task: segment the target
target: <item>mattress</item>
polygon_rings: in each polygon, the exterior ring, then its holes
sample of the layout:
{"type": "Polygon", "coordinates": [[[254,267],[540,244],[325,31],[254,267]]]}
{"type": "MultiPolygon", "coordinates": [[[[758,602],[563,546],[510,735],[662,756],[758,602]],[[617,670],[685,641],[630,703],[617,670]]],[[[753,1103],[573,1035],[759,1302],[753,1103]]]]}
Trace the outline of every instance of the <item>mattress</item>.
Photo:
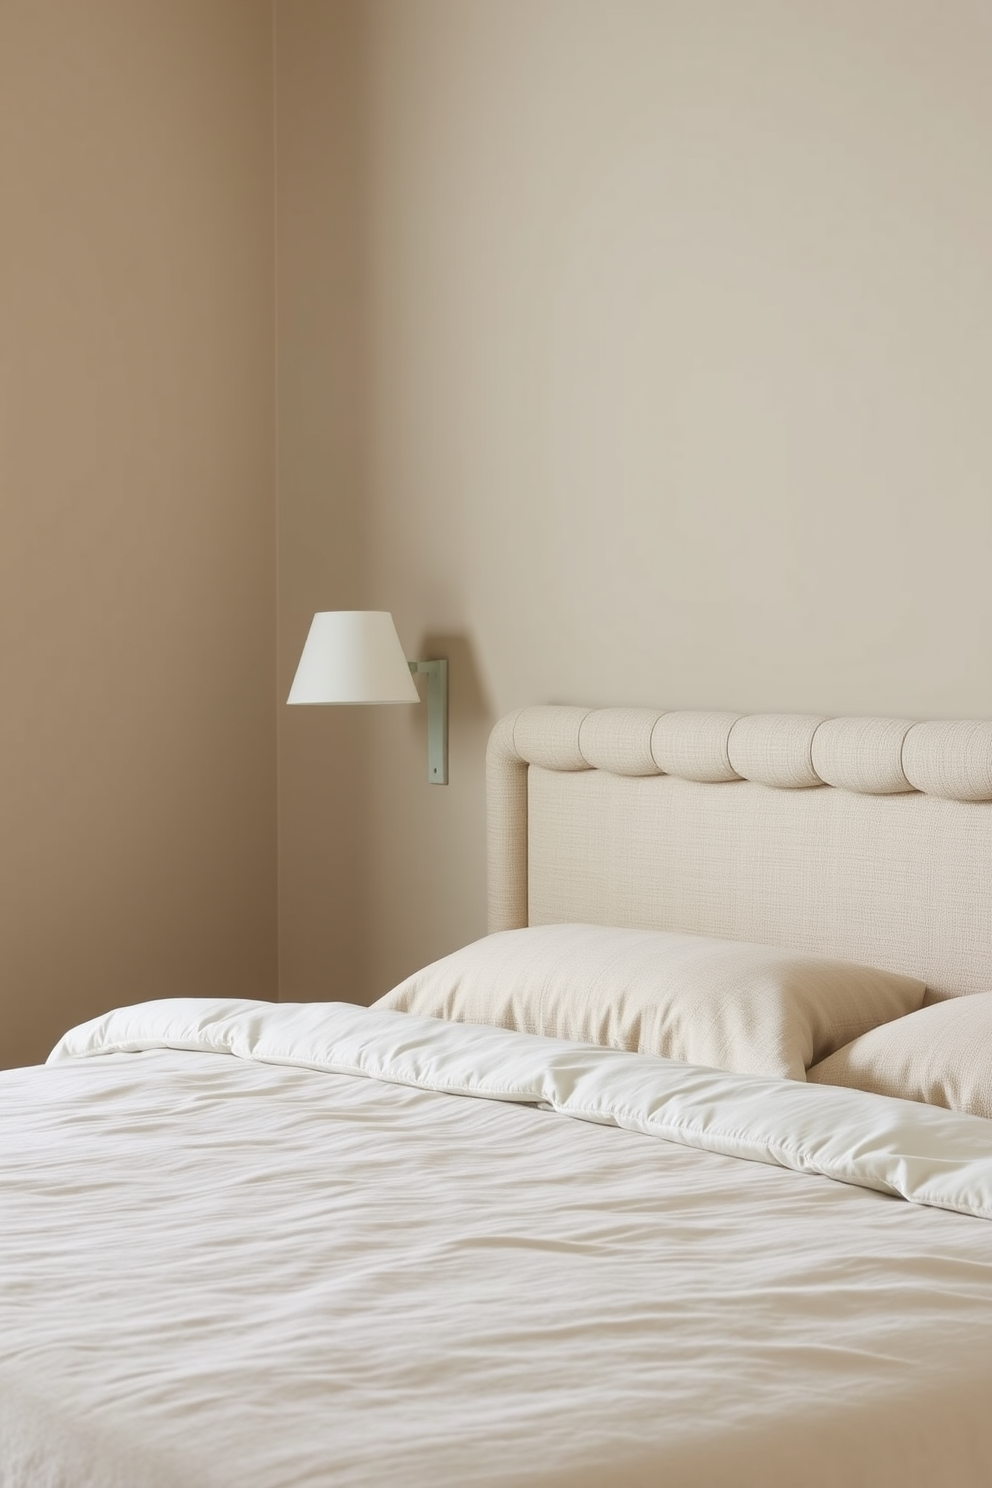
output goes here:
{"type": "Polygon", "coordinates": [[[122,1011],[70,1035],[49,1067],[0,1076],[4,1152],[0,1182],[0,1482],[7,1488],[381,1488],[601,1488],[835,1485],[986,1485],[992,1478],[992,1150],[986,1121],[864,1094],[680,1066],[670,1061],[347,1005],[174,1003],[122,1011]]]}

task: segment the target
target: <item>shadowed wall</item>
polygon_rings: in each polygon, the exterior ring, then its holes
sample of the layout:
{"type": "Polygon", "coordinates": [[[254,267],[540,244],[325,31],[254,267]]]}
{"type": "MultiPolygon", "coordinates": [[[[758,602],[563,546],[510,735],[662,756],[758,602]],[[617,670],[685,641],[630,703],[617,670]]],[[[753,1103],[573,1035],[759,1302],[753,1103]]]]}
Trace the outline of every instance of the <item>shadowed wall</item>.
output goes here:
{"type": "Polygon", "coordinates": [[[177,994],[275,995],[275,881],[272,102],[270,5],[251,0],[1,0],[0,15],[0,954],[0,1064],[41,1060],[63,1029],[116,1003],[177,994]]]}

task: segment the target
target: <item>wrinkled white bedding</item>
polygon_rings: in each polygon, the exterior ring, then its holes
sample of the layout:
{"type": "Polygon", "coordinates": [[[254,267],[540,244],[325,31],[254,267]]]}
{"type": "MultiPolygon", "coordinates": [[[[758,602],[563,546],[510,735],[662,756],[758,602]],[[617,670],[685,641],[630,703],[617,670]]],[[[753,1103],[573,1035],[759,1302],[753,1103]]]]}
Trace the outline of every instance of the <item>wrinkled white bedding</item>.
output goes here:
{"type": "Polygon", "coordinates": [[[122,1011],[68,1036],[48,1068],[0,1075],[0,1482],[7,1488],[381,1488],[641,1488],[793,1488],[797,1485],[985,1485],[992,1480],[992,1225],[992,1147],[988,1123],[847,1091],[702,1071],[653,1059],[343,1005],[173,1003],[122,1011]],[[966,1214],[905,1202],[901,1192],[966,1214]]]}

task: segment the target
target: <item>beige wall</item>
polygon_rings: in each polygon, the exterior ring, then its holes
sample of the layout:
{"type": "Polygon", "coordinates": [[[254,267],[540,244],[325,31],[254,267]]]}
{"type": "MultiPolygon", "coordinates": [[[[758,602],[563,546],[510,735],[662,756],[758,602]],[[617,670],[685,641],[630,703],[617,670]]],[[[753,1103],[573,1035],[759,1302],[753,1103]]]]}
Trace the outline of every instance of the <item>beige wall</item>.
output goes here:
{"type": "Polygon", "coordinates": [[[275,8],[277,293],[278,335],[279,824],[280,995],[285,999],[350,997],[365,986],[366,931],[365,902],[366,720],[361,709],[283,707],[312,615],[318,609],[362,607],[366,602],[366,554],[363,523],[365,407],[361,375],[364,323],[363,278],[363,34],[360,5],[347,0],[280,0],[275,8]]]}
{"type": "Polygon", "coordinates": [[[992,11],[980,0],[801,0],[375,0],[369,7],[369,603],[391,606],[413,646],[432,634],[455,635],[466,652],[453,683],[471,696],[455,725],[448,796],[419,788],[423,744],[408,718],[377,729],[368,906],[379,931],[369,950],[372,991],[483,928],[481,740],[484,719],[536,700],[929,715],[991,715],[992,439],[992,11]]]}
{"type": "MultiPolygon", "coordinates": [[[[482,762],[492,710],[482,693],[467,634],[447,629],[436,582],[433,603],[419,618],[402,585],[375,578],[380,552],[401,553],[409,540],[413,574],[439,534],[418,530],[416,511],[405,511],[403,481],[395,489],[394,533],[382,536],[372,488],[381,454],[372,330],[382,312],[378,226],[368,188],[379,185],[374,159],[378,113],[373,91],[381,69],[379,15],[361,0],[278,0],[275,7],[279,412],[279,625],[280,697],[286,696],[312,613],[321,608],[392,607],[408,656],[448,655],[452,664],[451,711],[455,770],[446,789],[427,785],[425,709],[279,709],[279,790],[280,994],[284,999],[338,997],[366,1000],[387,989],[393,968],[419,964],[482,928],[482,762]]],[[[433,376],[428,327],[423,375],[433,376]]]]}
{"type": "Polygon", "coordinates": [[[63,1028],[112,1004],[167,993],[271,994],[275,985],[275,901],[272,125],[271,8],[254,0],[0,0],[0,990],[0,1064],[40,1059],[63,1028]]]}
{"type": "Polygon", "coordinates": [[[277,943],[283,997],[368,996],[484,928],[482,756],[488,726],[502,711],[533,700],[991,716],[990,629],[992,262],[992,21],[980,0],[802,0],[237,0],[0,0],[0,607],[0,752],[0,978],[6,1058],[37,1057],[63,1024],[118,999],[167,991],[271,991],[277,943]],[[391,607],[409,654],[452,657],[451,786],[426,785],[423,709],[286,710],[282,704],[312,610],[354,605],[391,607]],[[278,893],[276,888],[274,735],[278,733],[278,893]]]}

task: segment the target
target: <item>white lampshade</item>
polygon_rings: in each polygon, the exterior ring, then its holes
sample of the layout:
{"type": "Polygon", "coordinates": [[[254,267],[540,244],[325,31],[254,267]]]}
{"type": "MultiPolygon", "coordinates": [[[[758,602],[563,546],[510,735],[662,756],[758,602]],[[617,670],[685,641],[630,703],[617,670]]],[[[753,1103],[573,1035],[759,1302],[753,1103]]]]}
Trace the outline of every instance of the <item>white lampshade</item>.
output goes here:
{"type": "Polygon", "coordinates": [[[349,704],[414,703],[419,701],[419,695],[402,648],[390,613],[378,611],[331,611],[314,615],[288,699],[288,704],[349,704]]]}

